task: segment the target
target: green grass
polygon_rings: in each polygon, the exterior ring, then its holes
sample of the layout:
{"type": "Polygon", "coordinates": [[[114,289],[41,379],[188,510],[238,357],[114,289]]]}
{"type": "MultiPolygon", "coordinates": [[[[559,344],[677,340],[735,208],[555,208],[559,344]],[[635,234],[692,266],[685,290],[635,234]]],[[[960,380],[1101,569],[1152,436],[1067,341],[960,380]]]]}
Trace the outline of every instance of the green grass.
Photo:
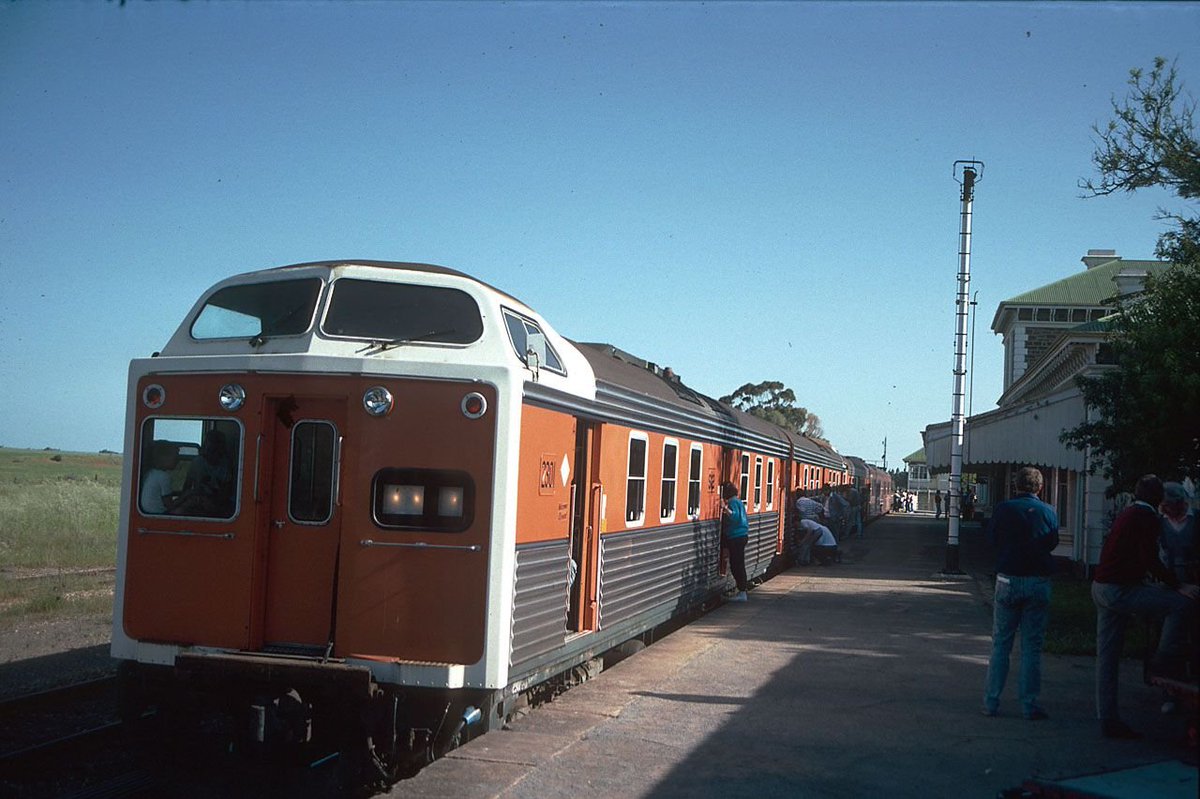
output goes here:
{"type": "MultiPolygon", "coordinates": [[[[1053,583],[1050,612],[1043,651],[1054,654],[1094,656],[1096,644],[1096,610],[1091,598],[1089,581],[1079,578],[1063,576],[1055,579],[1053,583]]],[[[1123,656],[1130,657],[1141,657],[1146,650],[1147,638],[1145,625],[1137,622],[1128,625],[1123,656]]]]}
{"type": "Polygon", "coordinates": [[[119,514],[122,458],[115,454],[91,454],[0,448],[0,618],[12,619],[28,615],[49,616],[111,612],[111,596],[119,514]]]}

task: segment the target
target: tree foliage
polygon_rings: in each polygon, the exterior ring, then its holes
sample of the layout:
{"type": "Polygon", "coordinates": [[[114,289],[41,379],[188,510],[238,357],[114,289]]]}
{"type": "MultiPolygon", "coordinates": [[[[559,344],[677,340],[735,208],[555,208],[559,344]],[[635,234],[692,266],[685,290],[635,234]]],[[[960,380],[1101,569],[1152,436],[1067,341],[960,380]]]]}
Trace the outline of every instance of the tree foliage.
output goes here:
{"type": "MultiPolygon", "coordinates": [[[[1113,118],[1104,126],[1093,126],[1098,138],[1092,160],[1099,174],[1099,179],[1085,179],[1079,183],[1087,196],[1100,196],[1152,187],[1166,188],[1185,201],[1200,199],[1200,146],[1195,138],[1193,120],[1196,102],[1185,93],[1174,66],[1159,56],[1148,76],[1137,68],[1130,70],[1129,91],[1123,102],[1112,100],[1113,118]]],[[[1160,236],[1156,251],[1157,257],[1177,263],[1196,263],[1200,258],[1200,220],[1160,209],[1159,218],[1172,221],[1176,228],[1160,236]]]]}
{"type": "Polygon", "coordinates": [[[802,406],[798,405],[794,391],[778,381],[766,381],[756,384],[746,383],[731,394],[721,397],[720,401],[796,433],[820,438],[824,435],[819,417],[802,406]]]}
{"type": "Polygon", "coordinates": [[[1112,345],[1117,367],[1090,378],[1078,379],[1086,403],[1092,410],[1091,419],[1063,434],[1063,441],[1078,449],[1091,448],[1093,469],[1100,468],[1118,489],[1130,488],[1141,474],[1153,472],[1165,478],[1200,477],[1200,264],[1182,264],[1149,281],[1145,293],[1122,304],[1113,321],[1112,345]]]}
{"type": "MultiPolygon", "coordinates": [[[[1117,490],[1129,489],[1140,475],[1151,471],[1165,478],[1200,477],[1200,235],[1200,218],[1161,211],[1159,217],[1172,220],[1176,226],[1158,239],[1157,256],[1175,262],[1175,267],[1148,281],[1144,293],[1120,302],[1112,322],[1111,341],[1116,367],[1094,376],[1077,379],[1090,412],[1088,421],[1062,434],[1061,439],[1075,449],[1091,449],[1091,470],[1101,470],[1117,490]]],[[[1185,99],[1174,66],[1159,57],[1148,77],[1140,70],[1131,70],[1130,91],[1123,104],[1113,100],[1114,118],[1102,129],[1093,161],[1101,177],[1079,184],[1093,196],[1156,186],[1170,189],[1185,202],[1200,199],[1200,150],[1193,129],[1194,100],[1185,99]]]]}

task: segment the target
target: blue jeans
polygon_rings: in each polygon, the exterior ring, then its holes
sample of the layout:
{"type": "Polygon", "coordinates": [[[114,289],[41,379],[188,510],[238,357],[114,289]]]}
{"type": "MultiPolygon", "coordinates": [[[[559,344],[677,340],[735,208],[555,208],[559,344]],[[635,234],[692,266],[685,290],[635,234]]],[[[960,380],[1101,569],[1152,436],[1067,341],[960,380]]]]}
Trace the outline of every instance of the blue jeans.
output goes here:
{"type": "Polygon", "coordinates": [[[1118,706],[1119,663],[1128,620],[1136,614],[1163,619],[1163,628],[1155,658],[1160,660],[1176,654],[1184,631],[1187,617],[1192,608],[1191,601],[1174,590],[1162,586],[1145,584],[1125,585],[1093,582],[1091,592],[1097,611],[1096,706],[1098,718],[1103,721],[1119,719],[1118,706]]]}
{"type": "Polygon", "coordinates": [[[998,573],[995,586],[993,628],[993,644],[986,679],[984,702],[985,709],[995,713],[1008,675],[1010,655],[1017,630],[1021,630],[1021,662],[1019,688],[1023,714],[1027,716],[1040,708],[1038,703],[1041,681],[1040,667],[1051,594],[1051,583],[1048,576],[1009,576],[998,573]]]}

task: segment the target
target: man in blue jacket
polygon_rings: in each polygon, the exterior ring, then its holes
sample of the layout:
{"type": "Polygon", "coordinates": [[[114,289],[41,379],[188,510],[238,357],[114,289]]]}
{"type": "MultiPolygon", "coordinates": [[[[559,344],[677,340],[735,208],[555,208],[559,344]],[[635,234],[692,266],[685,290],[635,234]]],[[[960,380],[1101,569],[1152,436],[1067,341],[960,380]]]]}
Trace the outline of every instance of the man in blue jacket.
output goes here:
{"type": "Polygon", "coordinates": [[[1051,554],[1059,542],[1059,522],[1055,510],[1037,497],[1043,486],[1042,473],[1035,467],[1023,467],[1016,476],[1017,496],[996,506],[988,531],[989,540],[998,550],[994,603],[993,646],[987,673],[983,714],[989,716],[997,715],[1000,697],[1008,675],[1010,654],[1017,629],[1021,629],[1021,666],[1019,691],[1024,718],[1038,721],[1049,717],[1039,704],[1041,652],[1047,623],[1051,592],[1050,578],[1055,570],[1051,554]]]}

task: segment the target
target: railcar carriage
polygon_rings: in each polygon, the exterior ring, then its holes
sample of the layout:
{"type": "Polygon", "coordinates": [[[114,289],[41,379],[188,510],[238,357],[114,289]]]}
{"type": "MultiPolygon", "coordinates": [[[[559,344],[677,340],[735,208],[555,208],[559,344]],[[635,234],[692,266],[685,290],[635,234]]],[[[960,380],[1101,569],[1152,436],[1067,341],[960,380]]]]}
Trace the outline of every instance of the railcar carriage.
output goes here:
{"type": "Polygon", "coordinates": [[[126,713],[136,713],[149,702],[168,708],[220,707],[245,747],[323,743],[360,758],[391,780],[454,744],[465,730],[485,730],[504,721],[519,693],[714,599],[726,586],[719,559],[719,484],[738,484],[752,520],[746,567],[753,578],[767,573],[782,550],[786,489],[845,480],[847,463],[835,452],[693,392],[669,371],[607,345],[572,343],[517,299],[459,272],[429,265],[366,261],[306,263],[241,275],[217,284],[200,298],[160,354],[131,362],[112,654],[121,659],[126,713]]]}

